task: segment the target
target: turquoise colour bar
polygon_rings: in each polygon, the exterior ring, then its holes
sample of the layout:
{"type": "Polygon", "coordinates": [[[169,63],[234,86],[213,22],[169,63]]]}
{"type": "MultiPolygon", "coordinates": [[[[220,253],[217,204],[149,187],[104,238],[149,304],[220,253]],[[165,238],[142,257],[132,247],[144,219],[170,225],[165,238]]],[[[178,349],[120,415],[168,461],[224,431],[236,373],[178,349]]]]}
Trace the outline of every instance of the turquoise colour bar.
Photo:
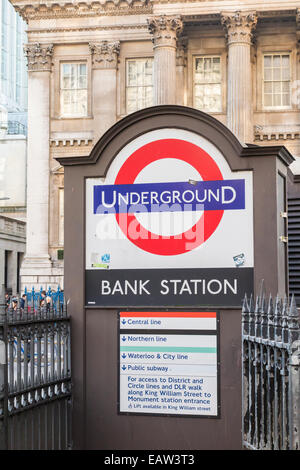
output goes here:
{"type": "Polygon", "coordinates": [[[144,347],[138,346],[121,346],[120,349],[121,352],[170,352],[193,353],[216,353],[217,351],[215,347],[152,347],[148,346],[144,347]]]}

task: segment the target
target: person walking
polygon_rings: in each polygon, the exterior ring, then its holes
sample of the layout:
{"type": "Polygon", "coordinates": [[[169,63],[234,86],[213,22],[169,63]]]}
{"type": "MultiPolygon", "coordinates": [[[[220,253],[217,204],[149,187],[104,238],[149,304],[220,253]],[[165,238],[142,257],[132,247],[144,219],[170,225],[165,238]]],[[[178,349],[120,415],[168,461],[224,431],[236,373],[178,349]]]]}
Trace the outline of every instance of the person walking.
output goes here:
{"type": "Polygon", "coordinates": [[[24,293],[21,298],[20,301],[20,307],[22,311],[24,310],[25,306],[26,294],[24,293]]]}

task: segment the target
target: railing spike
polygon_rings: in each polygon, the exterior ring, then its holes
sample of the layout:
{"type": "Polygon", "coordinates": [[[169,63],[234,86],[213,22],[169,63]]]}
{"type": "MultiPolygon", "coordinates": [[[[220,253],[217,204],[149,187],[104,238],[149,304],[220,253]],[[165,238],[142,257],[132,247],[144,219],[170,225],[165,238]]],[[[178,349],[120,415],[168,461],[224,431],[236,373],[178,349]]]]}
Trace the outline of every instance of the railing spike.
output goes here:
{"type": "MultiPolygon", "coordinates": [[[[244,313],[248,313],[249,308],[247,295],[246,292],[243,300],[242,310],[242,314],[244,313]]],[[[65,298],[64,301],[65,303],[65,298]]]]}
{"type": "Polygon", "coordinates": [[[24,308],[24,317],[26,321],[28,318],[28,300],[27,295],[25,295],[24,308]]]}
{"type": "Polygon", "coordinates": [[[299,315],[298,312],[295,297],[294,293],[293,292],[291,299],[291,300],[288,311],[288,316],[290,317],[294,317],[298,318],[299,315]]]}
{"type": "Polygon", "coordinates": [[[19,321],[21,320],[21,315],[20,302],[20,298],[21,297],[17,296],[17,301],[16,316],[16,320],[19,321]]]}
{"type": "Polygon", "coordinates": [[[282,314],[286,312],[288,304],[288,299],[286,295],[285,294],[282,304],[282,314]]]}
{"type": "Polygon", "coordinates": [[[274,311],[273,300],[271,293],[269,296],[267,311],[268,316],[269,316],[273,315],[274,311]]]}
{"type": "Polygon", "coordinates": [[[290,346],[296,341],[300,340],[300,332],[299,317],[299,313],[297,307],[296,300],[294,294],[292,294],[292,297],[289,309],[287,321],[288,321],[288,339],[290,346]]]}
{"type": "Polygon", "coordinates": [[[255,303],[255,307],[254,312],[257,313],[259,312],[260,304],[260,300],[259,296],[256,296],[255,303]]]}
{"type": "Polygon", "coordinates": [[[67,318],[67,303],[65,295],[63,298],[63,317],[67,318]]]}

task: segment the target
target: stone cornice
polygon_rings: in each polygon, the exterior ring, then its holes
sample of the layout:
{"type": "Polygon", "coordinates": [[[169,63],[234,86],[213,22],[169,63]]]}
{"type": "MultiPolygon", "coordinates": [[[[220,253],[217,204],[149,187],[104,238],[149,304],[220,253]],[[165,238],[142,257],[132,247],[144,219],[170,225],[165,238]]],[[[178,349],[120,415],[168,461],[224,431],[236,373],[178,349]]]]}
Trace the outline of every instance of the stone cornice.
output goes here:
{"type": "Polygon", "coordinates": [[[152,40],[154,44],[154,48],[168,46],[176,47],[176,43],[178,35],[182,32],[183,26],[182,20],[180,16],[170,16],[163,15],[150,18],[147,21],[149,30],[152,36],[152,40]]]}
{"type": "Polygon", "coordinates": [[[122,24],[100,25],[92,25],[68,27],[67,26],[63,27],[55,27],[55,26],[47,28],[35,28],[29,29],[26,31],[32,35],[37,35],[47,33],[68,33],[86,31],[102,31],[125,30],[144,30],[148,33],[148,27],[146,21],[145,23],[133,24],[122,24]]]}
{"type": "Polygon", "coordinates": [[[93,68],[104,69],[108,69],[117,68],[119,52],[120,52],[120,41],[110,42],[106,41],[102,41],[98,43],[90,43],[89,46],[92,56],[92,62],[93,68]]]}
{"type": "Polygon", "coordinates": [[[257,16],[256,12],[246,12],[236,11],[234,12],[227,12],[221,13],[221,23],[223,24],[226,34],[227,40],[229,45],[233,43],[242,43],[251,44],[254,30],[256,26],[257,22],[257,16]]]}
{"type": "Polygon", "coordinates": [[[73,147],[86,146],[91,144],[93,140],[93,136],[92,132],[64,132],[66,133],[58,132],[52,132],[50,138],[50,147],[73,147]]]}
{"type": "Polygon", "coordinates": [[[50,71],[52,64],[53,48],[53,44],[30,43],[24,46],[24,53],[27,58],[28,72],[37,71],[50,71]]]}
{"type": "Polygon", "coordinates": [[[41,1],[37,3],[33,1],[30,2],[25,0],[23,1],[12,0],[15,9],[25,21],[44,19],[63,18],[103,16],[112,15],[116,16],[140,14],[148,14],[152,12],[151,0],[101,0],[92,1],[88,0],[84,1],[53,1],[49,0],[45,1],[41,1]]]}
{"type": "Polygon", "coordinates": [[[300,140],[300,125],[275,125],[263,126],[255,125],[254,128],[255,141],[264,141],[264,140],[268,141],[291,140],[300,140]]]}
{"type": "MultiPolygon", "coordinates": [[[[157,15],[166,13],[171,15],[182,14],[180,4],[190,4],[191,13],[187,12],[188,17],[192,12],[200,18],[218,16],[221,9],[233,9],[233,2],[227,2],[227,0],[120,0],[24,0],[10,0],[16,10],[23,18],[27,22],[30,20],[41,20],[65,18],[79,18],[101,16],[116,16],[131,15],[150,14],[154,12],[157,15]]],[[[246,10],[257,10],[258,16],[262,19],[266,18],[295,17],[300,2],[290,1],[285,7],[285,2],[280,2],[277,0],[269,0],[268,3],[248,0],[245,5],[237,1],[235,9],[246,10]]]]}

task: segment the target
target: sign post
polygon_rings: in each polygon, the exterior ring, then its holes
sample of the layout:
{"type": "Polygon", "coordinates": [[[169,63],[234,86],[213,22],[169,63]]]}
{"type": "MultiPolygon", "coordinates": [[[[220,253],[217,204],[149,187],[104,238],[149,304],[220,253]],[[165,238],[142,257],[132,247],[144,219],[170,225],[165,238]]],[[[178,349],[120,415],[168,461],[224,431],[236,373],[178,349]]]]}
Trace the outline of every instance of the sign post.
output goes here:
{"type": "Polygon", "coordinates": [[[74,405],[73,448],[84,449],[202,449],[240,449],[242,445],[241,428],[242,417],[241,362],[241,307],[244,294],[256,293],[263,278],[268,293],[283,295],[287,293],[287,257],[281,214],[286,204],[285,182],[288,166],[294,159],[284,147],[243,146],[225,126],[211,116],[191,108],[167,105],[148,108],[134,113],[117,122],[97,143],[88,157],[58,158],[65,170],[65,290],[72,318],[74,405]]]}

